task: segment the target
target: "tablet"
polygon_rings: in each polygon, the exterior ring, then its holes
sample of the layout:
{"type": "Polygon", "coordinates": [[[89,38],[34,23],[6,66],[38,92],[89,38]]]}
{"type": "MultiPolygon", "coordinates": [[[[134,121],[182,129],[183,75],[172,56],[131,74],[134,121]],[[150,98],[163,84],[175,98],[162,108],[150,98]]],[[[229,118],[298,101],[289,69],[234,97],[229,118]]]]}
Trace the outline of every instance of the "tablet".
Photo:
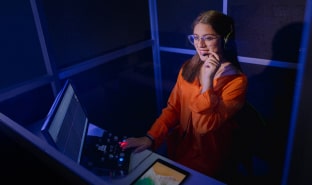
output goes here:
{"type": "Polygon", "coordinates": [[[161,159],[156,159],[142,174],[131,183],[131,185],[159,185],[157,184],[166,185],[181,185],[186,179],[189,175],[190,174],[189,172],[161,159]]]}

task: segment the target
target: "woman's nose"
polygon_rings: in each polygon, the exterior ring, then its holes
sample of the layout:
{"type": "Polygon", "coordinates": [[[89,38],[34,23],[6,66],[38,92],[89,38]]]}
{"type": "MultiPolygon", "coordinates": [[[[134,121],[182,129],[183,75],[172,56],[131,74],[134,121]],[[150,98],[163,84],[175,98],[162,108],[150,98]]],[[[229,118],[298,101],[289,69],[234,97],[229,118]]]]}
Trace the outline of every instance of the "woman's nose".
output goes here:
{"type": "Polygon", "coordinates": [[[198,43],[199,47],[206,47],[205,40],[201,38],[198,43]]]}

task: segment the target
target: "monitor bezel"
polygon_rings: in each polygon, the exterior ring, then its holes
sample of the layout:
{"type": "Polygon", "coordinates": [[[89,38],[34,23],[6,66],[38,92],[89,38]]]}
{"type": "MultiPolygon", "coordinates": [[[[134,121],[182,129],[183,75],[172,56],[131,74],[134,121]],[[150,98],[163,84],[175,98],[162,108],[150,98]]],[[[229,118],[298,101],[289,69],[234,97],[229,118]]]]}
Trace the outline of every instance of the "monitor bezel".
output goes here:
{"type": "Polygon", "coordinates": [[[58,148],[53,138],[49,132],[49,129],[52,123],[52,120],[56,113],[61,103],[66,91],[71,83],[70,80],[66,80],[65,84],[64,85],[54,100],[52,105],[47,115],[41,128],[41,132],[47,142],[56,148],[58,148]]]}

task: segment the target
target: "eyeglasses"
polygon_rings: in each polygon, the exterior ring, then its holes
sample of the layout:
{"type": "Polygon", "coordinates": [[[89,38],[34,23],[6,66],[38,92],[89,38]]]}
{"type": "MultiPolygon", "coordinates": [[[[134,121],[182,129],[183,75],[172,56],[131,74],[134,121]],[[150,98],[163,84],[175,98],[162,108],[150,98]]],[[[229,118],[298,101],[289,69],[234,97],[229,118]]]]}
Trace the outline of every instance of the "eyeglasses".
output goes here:
{"type": "Polygon", "coordinates": [[[203,41],[208,42],[212,41],[218,38],[220,36],[212,34],[208,34],[208,35],[201,36],[201,37],[197,35],[189,35],[187,36],[190,43],[193,45],[196,43],[200,42],[198,41],[203,41]]]}

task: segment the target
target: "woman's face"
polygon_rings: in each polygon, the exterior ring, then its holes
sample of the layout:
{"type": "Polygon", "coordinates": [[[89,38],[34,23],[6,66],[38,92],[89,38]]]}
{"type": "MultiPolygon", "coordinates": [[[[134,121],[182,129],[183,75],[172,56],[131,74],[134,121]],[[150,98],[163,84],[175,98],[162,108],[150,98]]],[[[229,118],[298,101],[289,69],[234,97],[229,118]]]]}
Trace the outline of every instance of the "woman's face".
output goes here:
{"type": "Polygon", "coordinates": [[[216,33],[209,24],[198,23],[194,28],[193,30],[194,40],[194,45],[197,52],[202,60],[204,60],[204,57],[202,56],[208,55],[209,51],[215,52],[216,53],[220,55],[222,54],[222,47],[221,36],[216,33]]]}

